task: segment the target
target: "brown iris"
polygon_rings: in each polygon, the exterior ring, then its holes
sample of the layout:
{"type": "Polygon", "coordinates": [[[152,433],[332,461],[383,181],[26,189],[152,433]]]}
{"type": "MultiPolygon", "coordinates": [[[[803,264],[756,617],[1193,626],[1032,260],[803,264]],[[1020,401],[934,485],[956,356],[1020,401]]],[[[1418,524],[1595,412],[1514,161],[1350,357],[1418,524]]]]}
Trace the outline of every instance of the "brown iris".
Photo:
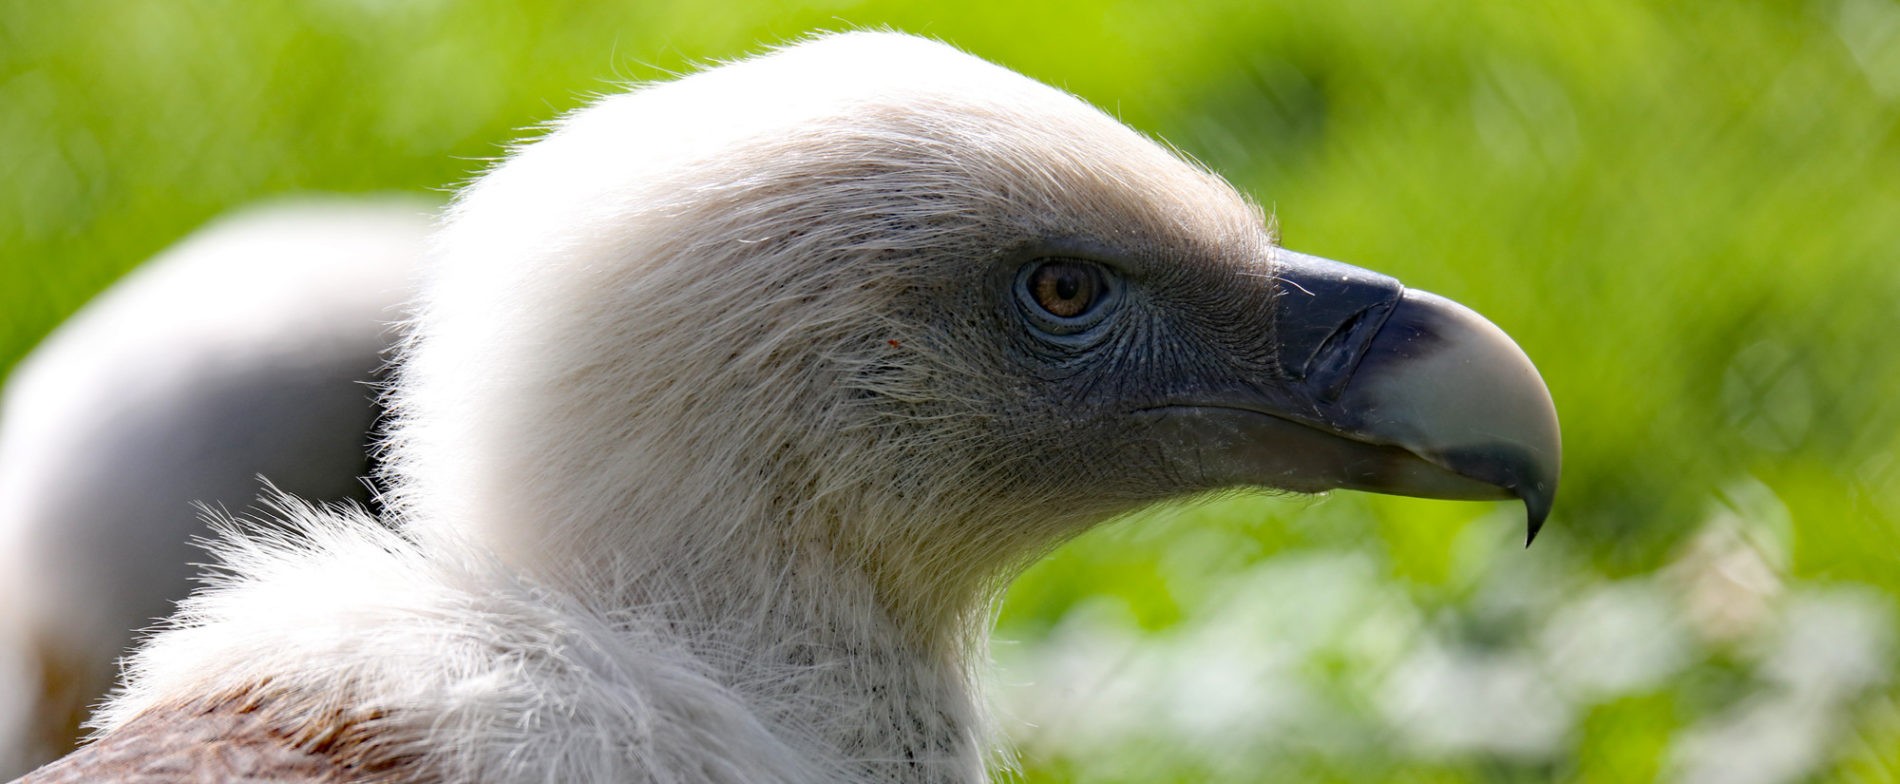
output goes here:
{"type": "Polygon", "coordinates": [[[1088,312],[1103,294],[1105,283],[1100,268],[1094,264],[1078,261],[1055,259],[1043,263],[1030,272],[1026,286],[1037,304],[1051,315],[1065,319],[1075,318],[1088,312]]]}

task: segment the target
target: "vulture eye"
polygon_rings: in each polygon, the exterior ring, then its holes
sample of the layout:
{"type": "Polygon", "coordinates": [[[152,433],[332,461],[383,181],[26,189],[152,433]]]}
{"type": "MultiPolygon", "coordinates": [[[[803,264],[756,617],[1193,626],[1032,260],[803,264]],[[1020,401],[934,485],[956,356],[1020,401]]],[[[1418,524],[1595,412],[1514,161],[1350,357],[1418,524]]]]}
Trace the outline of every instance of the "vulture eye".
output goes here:
{"type": "Polygon", "coordinates": [[[1066,258],[1044,258],[1027,265],[1019,276],[1018,291],[1038,325],[1056,334],[1069,334],[1083,330],[1099,321],[1108,311],[1118,291],[1110,272],[1101,265],[1090,261],[1066,258]]]}

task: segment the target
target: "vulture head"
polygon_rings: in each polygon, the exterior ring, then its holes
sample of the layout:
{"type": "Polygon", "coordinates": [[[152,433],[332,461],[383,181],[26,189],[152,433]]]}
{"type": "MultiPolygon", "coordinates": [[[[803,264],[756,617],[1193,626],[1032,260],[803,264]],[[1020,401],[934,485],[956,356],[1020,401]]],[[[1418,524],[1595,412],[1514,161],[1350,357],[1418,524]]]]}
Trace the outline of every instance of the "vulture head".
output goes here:
{"type": "Polygon", "coordinates": [[[386,505],[400,536],[353,550],[339,540],[383,536],[337,518],[309,525],[317,542],[244,555],[228,585],[193,601],[183,628],[161,635],[141,657],[108,728],[195,695],[236,692],[297,718],[374,710],[376,727],[414,726],[401,748],[452,748],[534,780],[636,779],[598,760],[631,756],[652,781],[782,779],[795,758],[832,780],[970,780],[981,776],[981,734],[968,674],[995,596],[1020,567],[1087,527],[1155,501],[1242,486],[1306,492],[1345,488],[1445,498],[1522,500],[1534,534],[1556,490],[1560,442],[1550,398],[1529,360],[1497,328],[1463,307],[1364,270],[1279,249],[1260,210],[1224,182],[1073,97],[942,45],[891,33],[832,35],[594,103],[467,187],[449,211],[393,390],[386,505]],[[753,747],[782,749],[748,769],[753,747]]]}
{"type": "Polygon", "coordinates": [[[1223,181],[1069,95],[938,44],[895,34],[838,35],[610,99],[577,113],[464,192],[439,239],[442,264],[397,385],[396,499],[414,524],[471,535],[535,573],[581,583],[647,557],[706,559],[729,556],[740,543],[791,549],[871,580],[897,624],[935,624],[1049,546],[1104,519],[1161,499],[1242,486],[1306,492],[1347,488],[1433,497],[1522,499],[1534,534],[1557,486],[1558,432],[1549,396],[1529,361],[1501,331],[1467,309],[1384,276],[1278,248],[1260,210],[1223,181]]]}

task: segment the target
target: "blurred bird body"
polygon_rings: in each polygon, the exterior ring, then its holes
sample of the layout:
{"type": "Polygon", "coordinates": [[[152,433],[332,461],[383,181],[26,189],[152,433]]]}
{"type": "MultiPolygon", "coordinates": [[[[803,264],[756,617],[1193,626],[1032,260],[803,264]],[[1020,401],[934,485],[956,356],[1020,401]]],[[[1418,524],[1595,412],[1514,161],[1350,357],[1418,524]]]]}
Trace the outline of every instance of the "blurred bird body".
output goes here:
{"type": "Polygon", "coordinates": [[[431,221],[429,205],[408,199],[287,201],[217,221],[122,280],[49,337],[8,378],[0,437],[0,597],[0,775],[14,775],[70,751],[86,709],[103,698],[137,630],[153,625],[186,595],[203,554],[191,541],[209,535],[202,506],[242,512],[257,501],[264,477],[288,494],[319,501],[367,501],[368,444],[376,392],[372,384],[418,274],[431,221]]]}

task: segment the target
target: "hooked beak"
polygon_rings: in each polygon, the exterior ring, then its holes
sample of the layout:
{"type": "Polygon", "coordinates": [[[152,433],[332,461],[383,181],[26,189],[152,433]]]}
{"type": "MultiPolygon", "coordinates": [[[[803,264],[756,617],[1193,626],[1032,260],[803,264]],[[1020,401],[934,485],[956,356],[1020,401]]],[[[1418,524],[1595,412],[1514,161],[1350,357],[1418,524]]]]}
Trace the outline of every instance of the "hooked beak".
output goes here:
{"type": "Polygon", "coordinates": [[[1527,546],[1550,513],[1560,471],[1560,435],[1551,395],[1527,356],[1503,331],[1468,308],[1428,292],[1405,288],[1392,278],[1321,258],[1279,250],[1274,261],[1274,341],[1282,378],[1243,385],[1244,391],[1229,390],[1151,410],[1179,438],[1196,442],[1195,459],[1217,481],[1311,492],[1335,488],[1444,499],[1520,499],[1527,507],[1527,546]]]}

